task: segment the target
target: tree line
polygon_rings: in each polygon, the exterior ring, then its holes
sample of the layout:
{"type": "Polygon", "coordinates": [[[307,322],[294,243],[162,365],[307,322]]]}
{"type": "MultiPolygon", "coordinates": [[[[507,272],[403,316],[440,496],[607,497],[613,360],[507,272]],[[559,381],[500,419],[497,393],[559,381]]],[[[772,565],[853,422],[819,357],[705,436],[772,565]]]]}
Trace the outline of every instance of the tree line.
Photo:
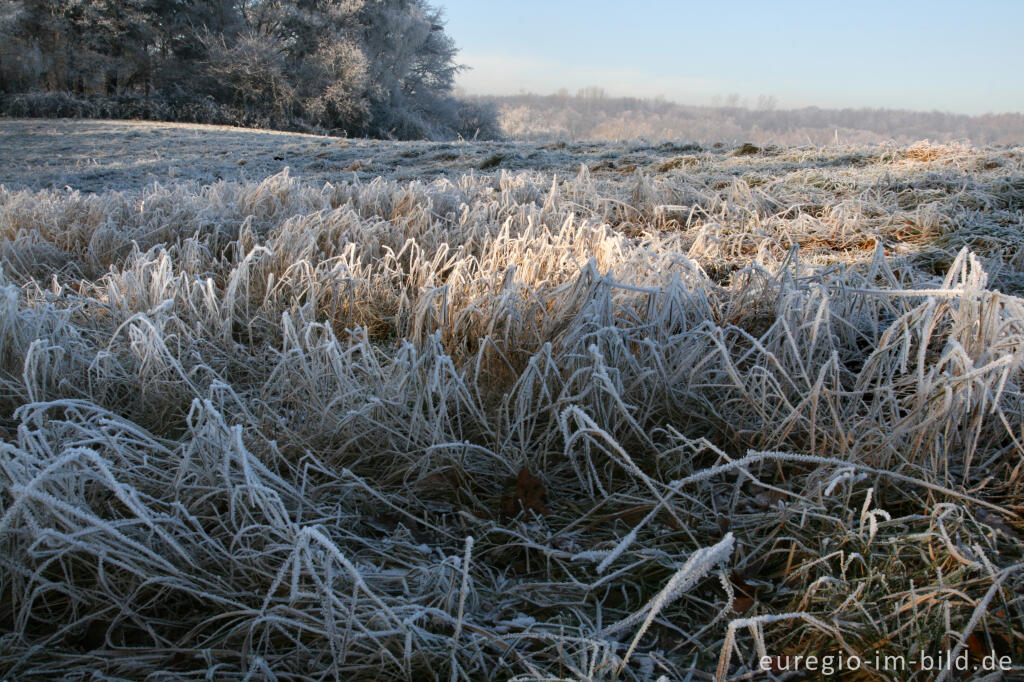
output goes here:
{"type": "Polygon", "coordinates": [[[423,0],[0,0],[0,110],[9,115],[83,115],[221,123],[294,130],[319,130],[336,134],[404,139],[414,138],[491,137],[499,131],[493,114],[485,104],[459,100],[451,94],[457,70],[455,42],[445,33],[442,12],[423,0]]]}
{"type": "Polygon", "coordinates": [[[936,142],[968,141],[977,144],[1020,144],[1024,139],[1024,113],[1007,113],[972,116],[945,112],[858,108],[832,109],[813,107],[778,109],[774,97],[762,96],[754,107],[744,106],[738,95],[720,98],[710,106],[677,104],[660,98],[646,99],[609,97],[600,87],[588,87],[571,94],[564,89],[552,95],[525,94],[476,98],[479,103],[497,108],[503,131],[515,140],[564,140],[682,139],[699,142],[749,141],[760,144],[784,144],[789,145],[843,143],[910,142],[926,139],[936,142]]]}

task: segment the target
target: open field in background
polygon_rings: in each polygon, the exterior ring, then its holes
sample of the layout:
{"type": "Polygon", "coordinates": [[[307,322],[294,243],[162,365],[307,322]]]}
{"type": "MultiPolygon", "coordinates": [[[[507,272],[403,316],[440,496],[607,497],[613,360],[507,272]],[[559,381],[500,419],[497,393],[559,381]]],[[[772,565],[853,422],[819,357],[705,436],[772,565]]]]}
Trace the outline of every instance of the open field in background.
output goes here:
{"type": "Polygon", "coordinates": [[[727,679],[757,670],[760,655],[858,655],[865,668],[848,679],[934,679],[937,671],[914,669],[922,655],[966,654],[975,665],[993,650],[1024,670],[1024,375],[1024,148],[941,145],[775,148],[624,144],[391,143],[162,124],[0,121],[0,587],[0,677],[15,679],[727,679]],[[876,656],[904,657],[909,670],[878,669],[876,656]]]}

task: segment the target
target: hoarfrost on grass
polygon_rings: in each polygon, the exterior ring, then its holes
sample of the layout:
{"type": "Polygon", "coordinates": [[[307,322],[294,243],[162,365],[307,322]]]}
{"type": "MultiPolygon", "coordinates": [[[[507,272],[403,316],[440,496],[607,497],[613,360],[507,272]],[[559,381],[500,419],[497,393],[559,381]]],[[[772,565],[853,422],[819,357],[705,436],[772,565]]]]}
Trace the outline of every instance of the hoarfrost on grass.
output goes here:
{"type": "MultiPolygon", "coordinates": [[[[888,653],[990,647],[1021,660],[1021,457],[1024,452],[1024,326],[1023,151],[934,145],[775,149],[737,156],[727,149],[693,149],[693,163],[664,164],[659,148],[591,145],[528,147],[482,171],[492,147],[461,142],[455,159],[424,143],[354,142],[330,153],[370,155],[376,171],[293,172],[216,182],[198,165],[194,182],[105,188],[71,172],[8,166],[0,192],[0,624],[0,672],[10,678],[61,678],[75,675],[322,679],[353,675],[392,679],[636,679],[735,676],[754,672],[763,653],[888,653]],[[45,189],[56,172],[80,190],[45,189]]],[[[280,144],[313,142],[281,135],[280,144]]]]}

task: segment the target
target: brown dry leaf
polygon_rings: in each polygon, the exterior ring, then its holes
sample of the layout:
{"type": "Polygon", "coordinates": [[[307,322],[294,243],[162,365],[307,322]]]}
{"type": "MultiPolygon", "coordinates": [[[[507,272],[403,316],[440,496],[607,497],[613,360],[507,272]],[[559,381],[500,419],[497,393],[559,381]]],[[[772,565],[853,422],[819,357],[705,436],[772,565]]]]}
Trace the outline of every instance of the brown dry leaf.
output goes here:
{"type": "Polygon", "coordinates": [[[748,583],[743,575],[733,570],[730,576],[730,581],[736,593],[732,605],[732,609],[735,615],[741,616],[749,612],[754,606],[757,593],[762,588],[756,587],[748,583]]]}
{"type": "Polygon", "coordinates": [[[996,632],[987,632],[979,629],[967,635],[966,642],[972,660],[978,661],[985,657],[993,654],[997,656],[1010,655],[1012,651],[1010,639],[1004,633],[996,632]]]}
{"type": "Polygon", "coordinates": [[[982,640],[977,633],[972,633],[968,635],[966,642],[970,653],[973,657],[981,657],[988,653],[982,643],[982,640]]]}
{"type": "Polygon", "coordinates": [[[516,516],[521,511],[532,511],[540,515],[545,515],[549,513],[545,503],[547,492],[540,478],[532,475],[527,468],[523,467],[519,472],[516,480],[515,493],[501,497],[501,511],[503,516],[509,518],[516,516]]]}
{"type": "Polygon", "coordinates": [[[754,605],[754,599],[749,597],[736,597],[733,601],[732,608],[734,613],[738,616],[742,616],[752,609],[754,605]]]}

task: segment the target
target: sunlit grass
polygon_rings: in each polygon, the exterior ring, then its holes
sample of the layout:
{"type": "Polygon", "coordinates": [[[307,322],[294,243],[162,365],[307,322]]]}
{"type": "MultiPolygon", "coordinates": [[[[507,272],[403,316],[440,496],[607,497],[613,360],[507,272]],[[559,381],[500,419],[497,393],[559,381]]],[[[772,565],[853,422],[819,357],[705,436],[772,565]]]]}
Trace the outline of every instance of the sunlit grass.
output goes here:
{"type": "MultiPolygon", "coordinates": [[[[637,157],[590,170],[588,150],[556,149],[555,165],[431,175],[428,161],[405,160],[423,179],[337,177],[327,186],[282,173],[258,182],[163,185],[90,194],[0,189],[0,424],[0,671],[11,679],[50,677],[273,679],[685,679],[728,678],[759,671],[760,656],[855,654],[865,661],[864,679],[906,679],[906,673],[870,669],[876,656],[996,651],[1022,663],[1024,548],[1021,538],[1024,326],[1021,150],[918,146],[831,150],[787,149],[736,156],[725,150],[693,151],[694,162],[662,163],[679,154],[605,148],[637,157]]],[[[426,144],[379,143],[382,155],[424,151],[426,144]]]]}

